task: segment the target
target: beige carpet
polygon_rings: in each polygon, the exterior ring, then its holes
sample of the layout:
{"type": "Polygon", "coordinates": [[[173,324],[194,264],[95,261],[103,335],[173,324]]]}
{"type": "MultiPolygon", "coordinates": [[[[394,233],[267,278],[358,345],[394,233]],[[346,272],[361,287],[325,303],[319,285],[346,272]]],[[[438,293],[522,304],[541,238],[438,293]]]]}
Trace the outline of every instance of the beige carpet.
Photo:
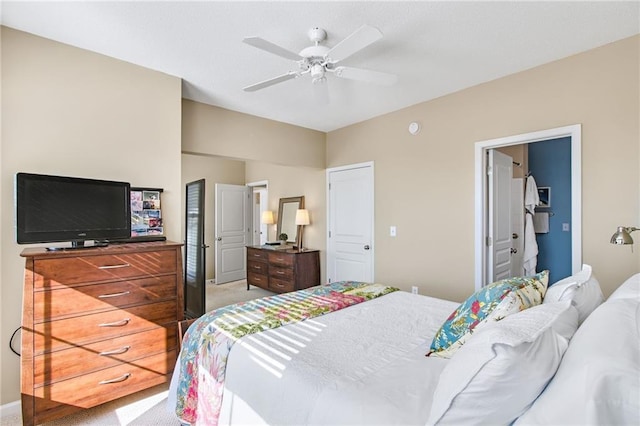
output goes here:
{"type": "MultiPolygon", "coordinates": [[[[73,426],[88,425],[111,426],[129,425],[134,426],[150,426],[154,425],[163,426],[179,426],[180,422],[167,408],[168,384],[163,384],[90,409],[86,410],[43,424],[49,426],[73,426]]],[[[21,414],[2,418],[1,425],[6,426],[22,426],[21,414]]]]}
{"type": "Polygon", "coordinates": [[[246,285],[246,280],[240,280],[223,284],[208,284],[206,290],[206,310],[210,311],[217,308],[242,301],[246,301],[276,294],[251,285],[249,290],[247,292],[246,285]]]}
{"type": "MultiPolygon", "coordinates": [[[[181,424],[167,408],[168,384],[163,384],[90,409],[44,424],[48,426],[73,426],[86,425],[109,426],[161,426],[165,425],[176,426],[181,424]]],[[[275,294],[252,286],[248,292],[246,286],[246,280],[242,280],[219,285],[211,284],[207,286],[206,293],[207,299],[206,303],[207,311],[230,304],[275,294]]],[[[0,424],[4,426],[22,426],[22,416],[18,414],[1,418],[0,424]]]]}

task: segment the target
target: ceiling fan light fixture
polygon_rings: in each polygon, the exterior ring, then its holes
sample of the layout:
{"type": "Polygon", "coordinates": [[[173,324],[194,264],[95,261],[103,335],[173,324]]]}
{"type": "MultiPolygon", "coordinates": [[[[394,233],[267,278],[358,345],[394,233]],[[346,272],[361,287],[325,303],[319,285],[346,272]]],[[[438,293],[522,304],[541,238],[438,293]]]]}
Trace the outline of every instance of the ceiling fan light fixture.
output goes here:
{"type": "Polygon", "coordinates": [[[381,32],[377,28],[364,25],[331,48],[320,44],[328,36],[324,29],[317,27],[311,28],[308,32],[309,39],[314,44],[305,48],[297,54],[280,46],[258,37],[245,37],[243,42],[252,46],[296,62],[300,71],[287,73],[244,88],[245,91],[255,91],[299,76],[303,74],[309,74],[313,83],[322,83],[326,81],[326,72],[331,72],[341,78],[385,85],[390,85],[396,83],[397,75],[351,67],[336,66],[336,64],[383,37],[381,32]]]}
{"type": "Polygon", "coordinates": [[[323,65],[318,63],[316,64],[311,65],[311,72],[312,81],[313,83],[317,83],[322,82],[326,80],[325,73],[325,69],[323,65]]]}

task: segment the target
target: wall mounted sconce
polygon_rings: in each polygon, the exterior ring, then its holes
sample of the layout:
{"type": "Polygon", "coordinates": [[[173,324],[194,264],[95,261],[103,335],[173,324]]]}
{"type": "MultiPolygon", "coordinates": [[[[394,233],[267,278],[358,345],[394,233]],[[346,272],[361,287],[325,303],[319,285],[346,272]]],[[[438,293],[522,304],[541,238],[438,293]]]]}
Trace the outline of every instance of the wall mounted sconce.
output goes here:
{"type": "Polygon", "coordinates": [[[611,244],[622,245],[633,244],[634,242],[630,234],[630,233],[635,231],[640,230],[640,228],[619,226],[616,231],[612,236],[610,240],[611,244]]]}
{"type": "Polygon", "coordinates": [[[299,209],[296,211],[295,224],[301,226],[299,239],[298,246],[299,250],[303,250],[303,232],[305,226],[310,224],[309,215],[308,210],[304,209],[299,209]]]}

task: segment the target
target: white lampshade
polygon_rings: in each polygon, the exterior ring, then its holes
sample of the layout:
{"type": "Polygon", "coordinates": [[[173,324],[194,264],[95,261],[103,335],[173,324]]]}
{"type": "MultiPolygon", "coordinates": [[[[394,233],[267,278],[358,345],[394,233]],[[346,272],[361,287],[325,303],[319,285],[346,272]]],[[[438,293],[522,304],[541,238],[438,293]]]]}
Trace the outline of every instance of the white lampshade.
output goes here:
{"type": "Polygon", "coordinates": [[[274,218],[273,211],[267,210],[263,212],[261,218],[261,223],[269,225],[275,223],[274,218]]]}
{"type": "Polygon", "coordinates": [[[296,211],[295,224],[298,225],[309,225],[310,223],[308,210],[304,209],[299,209],[296,211]]]}

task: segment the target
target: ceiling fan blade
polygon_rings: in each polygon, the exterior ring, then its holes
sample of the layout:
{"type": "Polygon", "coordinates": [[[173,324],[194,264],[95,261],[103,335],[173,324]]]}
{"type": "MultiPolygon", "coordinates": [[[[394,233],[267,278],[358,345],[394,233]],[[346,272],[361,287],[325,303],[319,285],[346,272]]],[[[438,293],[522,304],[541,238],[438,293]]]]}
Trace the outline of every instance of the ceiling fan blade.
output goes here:
{"type": "Polygon", "coordinates": [[[368,25],[364,25],[357,30],[328,51],[325,57],[330,58],[331,62],[338,62],[348,57],[383,37],[383,34],[376,28],[368,25]]]}
{"type": "Polygon", "coordinates": [[[266,51],[285,58],[296,61],[304,59],[296,53],[290,51],[273,43],[258,37],[247,37],[243,39],[244,44],[245,43],[255,47],[266,51]]]}
{"type": "Polygon", "coordinates": [[[340,66],[342,67],[336,67],[334,71],[336,76],[343,78],[385,85],[394,85],[397,81],[397,75],[364,69],[340,66]]]}
{"type": "Polygon", "coordinates": [[[251,92],[259,90],[276,84],[282,82],[298,77],[299,73],[291,71],[289,73],[273,78],[251,85],[244,88],[243,90],[247,92],[251,92]]]}

